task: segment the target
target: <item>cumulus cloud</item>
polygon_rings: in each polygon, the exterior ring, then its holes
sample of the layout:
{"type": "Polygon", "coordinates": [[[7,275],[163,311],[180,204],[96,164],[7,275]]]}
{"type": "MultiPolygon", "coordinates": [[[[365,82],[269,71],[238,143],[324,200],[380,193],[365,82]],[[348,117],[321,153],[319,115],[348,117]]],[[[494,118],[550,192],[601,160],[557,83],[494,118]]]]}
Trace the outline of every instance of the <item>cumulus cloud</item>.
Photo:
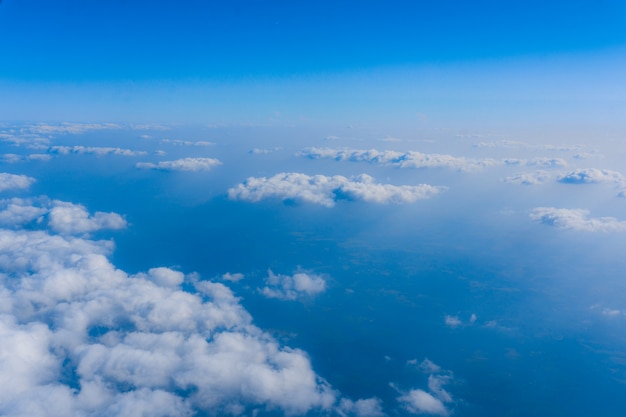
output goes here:
{"type": "Polygon", "coordinates": [[[123,217],[116,213],[112,213],[96,212],[92,217],[84,206],[56,200],[52,202],[52,207],[48,214],[48,224],[51,229],[57,232],[65,234],[77,234],[88,233],[104,229],[116,230],[125,228],[128,224],[123,217]]]}
{"type": "Polygon", "coordinates": [[[574,170],[564,175],[560,176],[557,180],[562,183],[569,184],[583,184],[606,183],[612,183],[622,185],[626,185],[626,178],[619,172],[610,170],[591,168],[581,169],[574,170]]]}
{"type": "Polygon", "coordinates": [[[333,207],[337,200],[344,199],[380,203],[409,203],[434,196],[444,190],[444,187],[438,187],[424,184],[413,186],[397,186],[389,184],[375,184],[373,178],[365,174],[356,177],[348,178],[341,176],[308,175],[300,173],[281,173],[269,178],[263,177],[259,178],[251,177],[244,182],[228,190],[229,199],[256,202],[268,198],[279,198],[283,200],[294,200],[320,204],[327,207],[333,207]]]}
{"type": "Polygon", "coordinates": [[[304,272],[298,272],[291,276],[287,275],[276,275],[269,269],[268,276],[265,280],[265,286],[259,289],[260,293],[269,298],[275,298],[285,300],[294,300],[306,297],[311,297],[320,294],[326,290],[326,281],[322,276],[304,272]]]}
{"type": "Polygon", "coordinates": [[[101,156],[111,155],[124,156],[142,156],[148,153],[144,151],[135,151],[127,149],[112,147],[96,147],[74,146],[53,146],[49,148],[48,152],[54,154],[66,155],[71,154],[87,154],[101,156]]]}
{"type": "Polygon", "coordinates": [[[206,171],[222,164],[218,159],[210,158],[185,158],[171,161],[163,161],[156,163],[151,163],[141,162],[136,164],[136,168],[170,171],[206,171]]]}
{"type": "Polygon", "coordinates": [[[563,167],[567,166],[567,162],[563,158],[558,158],[536,157],[538,158],[524,159],[516,159],[512,158],[504,159],[503,162],[505,165],[514,166],[543,167],[548,168],[554,168],[563,167]]]}
{"type": "Polygon", "coordinates": [[[15,189],[25,189],[29,187],[35,182],[34,178],[23,175],[18,175],[6,173],[0,173],[0,192],[3,191],[15,189]]]}
{"type": "Polygon", "coordinates": [[[176,416],[235,414],[278,409],[289,415],[302,415],[312,410],[335,410],[362,416],[380,416],[380,406],[376,399],[338,402],[339,394],[313,371],[310,361],[303,351],[282,346],[268,334],[252,324],[252,319],[229,289],[222,284],[197,280],[188,281],[195,293],[183,291],[180,284],[185,279],[183,273],[162,267],[151,269],[146,273],[130,275],[114,267],[105,256],[112,250],[110,243],[49,234],[43,231],[0,230],[0,387],[0,414],[8,416],[26,415],[33,416],[119,415],[176,416]]]}
{"type": "Polygon", "coordinates": [[[310,147],[299,152],[299,155],[312,159],[333,159],[339,161],[363,162],[405,168],[450,168],[465,171],[473,171],[498,164],[497,160],[489,159],[478,160],[442,154],[426,154],[414,151],[403,152],[388,150],[381,151],[373,149],[365,150],[344,148],[346,149],[320,148],[310,147]]]}
{"type": "Polygon", "coordinates": [[[344,416],[353,415],[360,417],[381,417],[385,415],[382,410],[381,401],[376,398],[364,399],[353,401],[345,398],[341,400],[338,408],[339,414],[344,416]]]}
{"type": "Polygon", "coordinates": [[[0,200],[0,225],[7,227],[20,227],[35,220],[40,218],[49,211],[47,208],[35,206],[31,200],[26,199],[12,198],[14,199],[0,200]]]}
{"type": "Polygon", "coordinates": [[[243,279],[244,277],[245,276],[241,273],[231,273],[233,274],[226,272],[228,273],[223,274],[221,278],[226,281],[235,282],[237,282],[243,279]]]}
{"type": "MultiPolygon", "coordinates": [[[[445,404],[453,404],[453,399],[450,393],[443,387],[453,381],[453,376],[452,372],[444,370],[433,362],[426,358],[420,363],[418,367],[423,373],[428,374],[428,391],[418,388],[409,390],[408,392],[401,392],[402,395],[397,399],[407,411],[416,414],[426,414],[443,416],[447,416],[452,413],[445,404]]],[[[408,363],[413,364],[418,361],[413,360],[408,363]]]]}
{"type": "Polygon", "coordinates": [[[590,218],[588,210],[580,209],[567,209],[548,207],[539,207],[532,210],[530,214],[531,219],[538,221],[544,224],[560,228],[590,232],[619,232],[626,231],[626,221],[621,221],[611,217],[590,218]]]}

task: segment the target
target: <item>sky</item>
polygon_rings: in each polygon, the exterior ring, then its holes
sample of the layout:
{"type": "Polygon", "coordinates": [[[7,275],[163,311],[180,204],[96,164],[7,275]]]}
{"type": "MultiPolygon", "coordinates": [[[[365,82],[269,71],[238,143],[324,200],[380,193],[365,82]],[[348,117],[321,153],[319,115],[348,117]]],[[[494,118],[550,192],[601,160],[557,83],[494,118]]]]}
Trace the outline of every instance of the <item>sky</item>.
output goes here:
{"type": "Polygon", "coordinates": [[[287,416],[380,417],[622,416],[626,405],[626,311],[623,249],[626,244],[626,5],[614,0],[533,2],[387,2],[113,1],[109,2],[4,0],[0,7],[0,197],[0,414],[8,416],[287,416]]]}

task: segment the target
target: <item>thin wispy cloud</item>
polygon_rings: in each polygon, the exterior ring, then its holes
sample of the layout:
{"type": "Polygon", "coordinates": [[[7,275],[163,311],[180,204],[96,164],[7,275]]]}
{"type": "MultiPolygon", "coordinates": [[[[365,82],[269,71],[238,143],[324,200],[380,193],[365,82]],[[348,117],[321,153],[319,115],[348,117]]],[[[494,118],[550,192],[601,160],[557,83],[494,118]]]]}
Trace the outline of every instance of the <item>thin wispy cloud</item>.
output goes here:
{"type": "Polygon", "coordinates": [[[136,164],[136,168],[169,171],[190,171],[194,172],[201,171],[207,171],[212,169],[217,166],[222,165],[222,162],[214,158],[193,158],[189,157],[171,161],[163,161],[155,163],[145,162],[140,162],[136,164]]]}

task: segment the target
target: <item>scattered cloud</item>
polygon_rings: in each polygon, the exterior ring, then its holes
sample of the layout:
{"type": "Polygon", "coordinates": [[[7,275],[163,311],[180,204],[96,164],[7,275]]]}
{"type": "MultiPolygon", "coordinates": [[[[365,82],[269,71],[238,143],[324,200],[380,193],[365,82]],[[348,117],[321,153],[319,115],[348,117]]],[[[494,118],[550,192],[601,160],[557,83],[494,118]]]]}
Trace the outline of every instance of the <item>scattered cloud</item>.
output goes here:
{"type": "Polygon", "coordinates": [[[0,192],[8,190],[17,189],[24,189],[28,188],[36,181],[34,178],[24,175],[20,175],[5,173],[0,173],[0,192]]]}
{"type": "Polygon", "coordinates": [[[524,159],[508,158],[503,160],[503,164],[511,166],[524,166],[535,167],[556,168],[563,167],[567,166],[567,162],[563,158],[558,158],[536,157],[538,158],[524,159]]]}
{"type": "Polygon", "coordinates": [[[233,274],[226,272],[228,273],[223,274],[221,277],[223,280],[233,282],[237,282],[243,279],[244,278],[244,274],[240,273],[231,273],[233,274]]]}
{"type": "Polygon", "coordinates": [[[250,150],[248,153],[256,155],[263,154],[267,154],[282,150],[282,148],[280,147],[273,147],[275,148],[267,149],[255,148],[250,150]]]}
{"type": "Polygon", "coordinates": [[[168,144],[176,146],[196,146],[203,147],[215,145],[215,143],[206,141],[192,141],[173,139],[164,139],[159,142],[161,143],[168,144]]]}
{"type": "Polygon", "coordinates": [[[612,183],[620,185],[626,185],[626,178],[619,172],[610,170],[591,168],[581,169],[574,170],[564,175],[560,176],[557,180],[562,183],[569,184],[583,184],[606,183],[612,183]]]}
{"type": "Polygon", "coordinates": [[[594,232],[619,232],[626,231],[626,221],[621,221],[611,217],[589,218],[589,210],[579,209],[567,209],[548,207],[539,207],[532,210],[530,214],[531,219],[538,221],[544,224],[560,228],[579,231],[594,232]]]}
{"type": "Polygon", "coordinates": [[[444,318],[445,324],[450,327],[456,327],[462,324],[462,321],[457,317],[459,316],[454,316],[446,315],[444,318]]]}
{"type": "Polygon", "coordinates": [[[140,156],[147,155],[147,152],[143,151],[135,151],[127,149],[112,147],[96,147],[74,146],[53,146],[49,148],[48,152],[54,154],[66,155],[71,154],[87,154],[101,156],[111,155],[124,156],[140,156]]]}
{"type": "MultiPolygon", "coordinates": [[[[268,334],[252,324],[251,317],[228,288],[218,283],[196,280],[188,281],[194,292],[182,291],[180,284],[185,278],[181,272],[162,267],[132,276],[115,268],[106,257],[113,246],[109,243],[49,234],[44,231],[0,230],[0,313],[0,388],[0,414],[38,416],[114,415],[188,416],[198,414],[255,414],[255,410],[281,410],[288,415],[303,415],[314,409],[331,411],[340,395],[315,373],[306,354],[300,350],[282,346],[268,334]]],[[[378,416],[375,400],[358,400],[343,407],[363,416],[378,416]]]]}
{"type": "Polygon", "coordinates": [[[343,398],[340,402],[338,409],[340,415],[345,416],[352,415],[360,417],[381,417],[385,415],[382,409],[381,402],[378,398],[363,399],[355,401],[343,398]]]}
{"type": "Polygon", "coordinates": [[[29,161],[47,161],[51,159],[51,156],[47,154],[31,154],[27,155],[9,154],[3,154],[1,157],[3,162],[12,163],[22,162],[29,161]]]}
{"type": "MultiPolygon", "coordinates": [[[[407,392],[400,392],[402,395],[397,399],[408,412],[415,414],[426,414],[443,416],[447,416],[452,413],[445,404],[453,404],[453,399],[450,393],[443,387],[453,381],[453,376],[452,372],[444,370],[433,362],[426,358],[420,363],[418,367],[423,373],[428,374],[428,391],[421,389],[412,389],[407,392]]],[[[412,360],[407,363],[416,364],[417,360],[412,360]]],[[[395,384],[390,384],[396,389],[395,384]]]]}
{"type": "Polygon", "coordinates": [[[326,290],[326,281],[322,276],[309,273],[303,271],[297,272],[292,276],[286,275],[276,275],[269,269],[268,276],[264,281],[265,286],[258,291],[267,298],[275,298],[283,300],[295,300],[307,297],[312,297],[318,295],[326,290]]]}
{"type": "Polygon", "coordinates": [[[42,123],[28,126],[25,128],[31,132],[41,134],[77,134],[84,133],[90,130],[102,130],[123,129],[122,125],[110,123],[71,123],[49,124],[42,123]]]}
{"type": "Polygon", "coordinates": [[[192,157],[169,161],[163,161],[155,163],[140,162],[136,164],[136,167],[144,169],[151,169],[169,171],[206,171],[223,164],[218,159],[210,158],[190,158],[192,157]]]}
{"type": "Polygon", "coordinates": [[[279,198],[283,200],[294,200],[320,204],[327,207],[333,207],[337,200],[344,199],[380,203],[410,203],[420,199],[430,198],[446,188],[423,184],[414,186],[397,186],[389,184],[379,184],[374,182],[373,178],[365,174],[350,178],[340,176],[308,175],[300,173],[281,173],[269,178],[263,177],[259,178],[251,177],[244,182],[228,190],[229,199],[256,202],[268,198],[279,198]]]}
{"type": "Polygon", "coordinates": [[[498,161],[491,159],[477,160],[441,154],[426,154],[414,151],[403,152],[388,150],[381,151],[373,149],[368,150],[350,149],[317,148],[311,147],[298,152],[298,155],[313,159],[333,159],[339,161],[364,162],[403,168],[450,168],[465,171],[475,171],[490,166],[497,165],[498,161]]]}
{"type": "Polygon", "coordinates": [[[55,200],[48,214],[48,224],[51,229],[59,233],[66,234],[79,234],[88,233],[104,229],[115,230],[126,228],[127,222],[123,217],[116,213],[112,213],[96,212],[92,217],[84,206],[66,202],[55,200]]]}
{"type": "Polygon", "coordinates": [[[527,185],[536,185],[541,184],[545,182],[552,177],[551,176],[550,173],[546,171],[541,170],[531,173],[519,173],[512,176],[506,177],[501,181],[512,184],[527,185]]]}

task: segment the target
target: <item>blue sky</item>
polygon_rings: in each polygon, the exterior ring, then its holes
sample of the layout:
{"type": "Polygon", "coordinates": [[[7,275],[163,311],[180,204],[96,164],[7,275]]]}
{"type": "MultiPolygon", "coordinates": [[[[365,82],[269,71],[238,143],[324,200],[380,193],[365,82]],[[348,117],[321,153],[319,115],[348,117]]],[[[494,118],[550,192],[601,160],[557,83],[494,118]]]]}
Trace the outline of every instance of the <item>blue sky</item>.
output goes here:
{"type": "MultiPolygon", "coordinates": [[[[518,107],[565,118],[593,114],[599,96],[604,114],[609,106],[623,108],[624,44],[626,40],[626,9],[619,1],[539,2],[434,2],[289,2],[186,2],[181,3],[129,1],[105,3],[81,2],[19,2],[7,0],[0,11],[0,35],[6,40],[0,72],[0,86],[4,92],[0,105],[7,120],[64,120],[80,115],[79,120],[133,122],[258,123],[289,123],[301,123],[307,120],[328,124],[342,124],[376,120],[381,123],[412,123],[417,112],[448,123],[461,118],[491,123],[479,113],[500,112],[498,117],[514,123],[518,107]],[[469,107],[478,107],[478,112],[462,115],[469,107]]],[[[594,115],[596,125],[607,122],[594,115]]]]}
{"type": "Polygon", "coordinates": [[[414,1],[407,2],[55,1],[3,0],[0,4],[0,220],[0,414],[15,417],[133,416],[524,417],[622,417],[626,406],[626,311],[623,249],[626,245],[626,5],[619,1],[492,2],[414,1]]]}

